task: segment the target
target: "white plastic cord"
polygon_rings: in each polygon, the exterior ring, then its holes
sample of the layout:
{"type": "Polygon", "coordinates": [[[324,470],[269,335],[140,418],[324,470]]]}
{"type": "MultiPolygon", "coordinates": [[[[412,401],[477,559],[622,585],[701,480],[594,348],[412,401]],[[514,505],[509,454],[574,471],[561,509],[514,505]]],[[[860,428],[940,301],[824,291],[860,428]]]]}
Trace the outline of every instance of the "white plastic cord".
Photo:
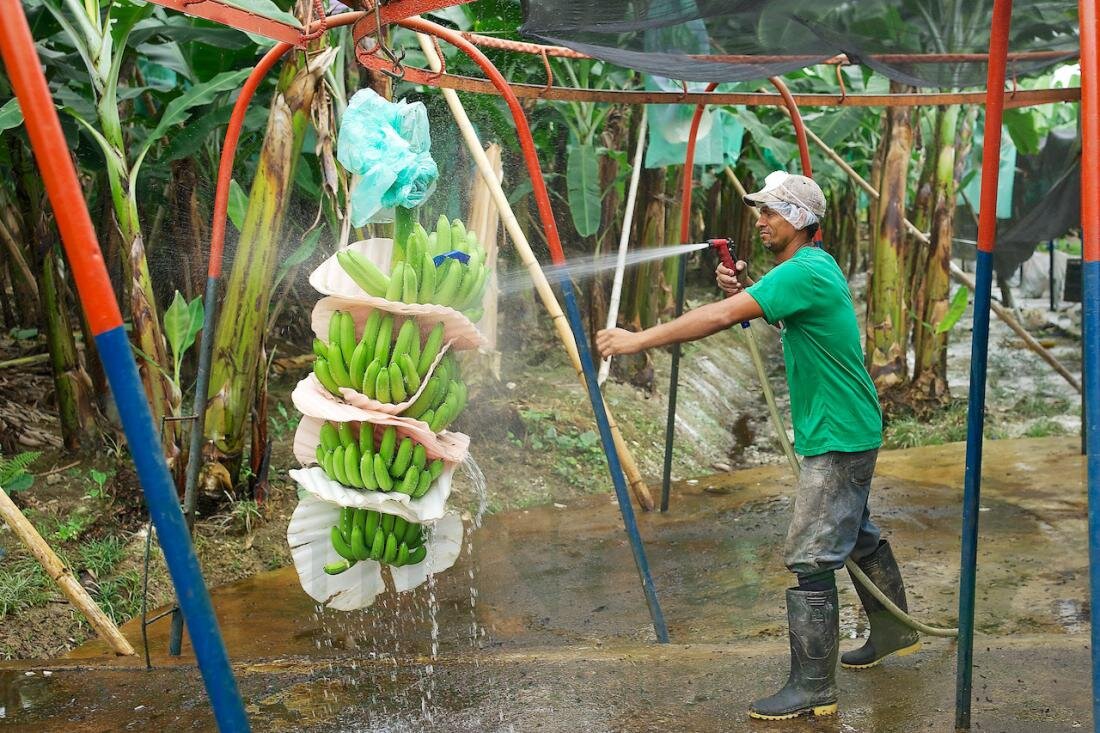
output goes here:
{"type": "MultiPolygon", "coordinates": [[[[629,236],[631,228],[640,176],[647,129],[647,120],[646,107],[643,106],[638,131],[638,141],[636,147],[619,245],[617,264],[608,310],[608,315],[606,328],[614,328],[617,323],[629,236]]],[[[606,380],[610,370],[610,356],[601,361],[597,379],[598,384],[602,385],[606,380]]]]}

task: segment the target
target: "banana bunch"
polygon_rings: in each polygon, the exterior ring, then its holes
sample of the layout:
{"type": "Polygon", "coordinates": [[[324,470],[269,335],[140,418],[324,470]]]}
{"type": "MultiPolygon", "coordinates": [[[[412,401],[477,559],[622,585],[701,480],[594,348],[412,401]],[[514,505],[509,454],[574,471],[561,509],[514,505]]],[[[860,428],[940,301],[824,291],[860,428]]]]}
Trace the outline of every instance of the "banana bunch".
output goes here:
{"type": "Polygon", "coordinates": [[[457,363],[452,352],[448,352],[441,360],[418,398],[400,414],[427,422],[433,432],[438,433],[445,429],[466,407],[468,394],[466,385],[461,381],[457,363]]]}
{"type": "Polygon", "coordinates": [[[361,423],[357,437],[348,423],[333,424],[327,421],[322,427],[316,453],[318,463],[330,478],[346,486],[386,493],[395,492],[419,498],[428,492],[431,485],[443,472],[444,466],[441,458],[428,462],[425,447],[407,436],[398,443],[396,426],[386,426],[376,448],[374,444],[374,431],[370,423],[361,423]]]}
{"type": "Polygon", "coordinates": [[[342,573],[362,560],[373,560],[394,566],[414,565],[424,561],[426,554],[422,525],[409,522],[403,518],[362,508],[343,507],[338,525],[333,526],[330,533],[331,543],[342,559],[324,566],[324,571],[331,576],[342,573]]]}
{"type": "Polygon", "coordinates": [[[337,261],[349,276],[368,294],[406,303],[436,304],[458,309],[475,322],[482,317],[481,301],[491,272],[485,263],[486,255],[474,232],[468,232],[460,220],[449,221],[441,215],[435,231],[430,233],[417,223],[405,244],[403,258],[396,261],[388,277],[363,254],[348,249],[337,253],[337,261]],[[452,251],[468,254],[466,263],[452,257],[445,258],[437,268],[433,257],[452,251]]]}
{"type": "Polygon", "coordinates": [[[439,322],[422,342],[418,321],[410,317],[402,324],[394,339],[394,316],[375,309],[368,317],[360,339],[356,341],[354,320],[348,312],[336,311],[330,319],[328,343],[315,338],[313,348],[316,357],[313,369],[317,378],[326,389],[339,397],[339,387],[352,388],[373,399],[386,403],[399,404],[418,390],[443,345],[444,325],[439,322]]]}

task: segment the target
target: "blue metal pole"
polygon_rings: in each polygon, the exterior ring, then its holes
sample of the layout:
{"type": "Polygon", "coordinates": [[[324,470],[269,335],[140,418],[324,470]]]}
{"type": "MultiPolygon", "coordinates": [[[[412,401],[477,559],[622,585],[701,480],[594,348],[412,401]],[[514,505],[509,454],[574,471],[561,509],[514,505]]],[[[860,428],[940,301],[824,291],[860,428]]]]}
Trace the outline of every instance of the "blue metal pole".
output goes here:
{"type": "Polygon", "coordinates": [[[642,584],[658,643],[669,643],[668,629],[659,602],[638,528],[626,481],[614,444],[601,392],[597,382],[597,371],[591,355],[572,284],[568,279],[563,279],[562,287],[568,321],[577,346],[586,384],[618,502],[634,558],[642,584]]]}
{"type": "Polygon", "coordinates": [[[970,729],[971,716],[973,645],[979,510],[992,276],[992,255],[996,231],[996,217],[1006,62],[1012,4],[1011,0],[994,0],[988,63],[978,242],[968,410],[968,425],[961,537],[959,624],[956,673],[956,729],[970,729]]]}
{"type": "Polygon", "coordinates": [[[1090,580],[1091,659],[1092,666],[1093,730],[1100,724],[1100,48],[1100,15],[1097,0],[1079,0],[1081,88],[1082,186],[1081,215],[1083,252],[1083,404],[1083,442],[1087,453],[1088,525],[1090,580]]]}
{"type": "MultiPolygon", "coordinates": [[[[675,420],[677,405],[678,381],[679,366],[681,355],[681,344],[677,342],[673,345],[670,378],[668,412],[666,427],[665,444],[660,511],[667,512],[669,507],[671,472],[675,434],[675,420]]],[[[678,268],[675,310],[675,317],[681,316],[683,311],[685,284],[686,279],[687,255],[680,255],[678,268]]]]}
{"type": "Polygon", "coordinates": [[[166,562],[190,635],[195,653],[219,730],[224,733],[250,730],[248,721],[215,615],[178,501],[177,494],[160,446],[160,436],[151,414],[124,329],[120,326],[95,336],[96,342],[123,425],[129,447],[165,557],[166,562]]]}

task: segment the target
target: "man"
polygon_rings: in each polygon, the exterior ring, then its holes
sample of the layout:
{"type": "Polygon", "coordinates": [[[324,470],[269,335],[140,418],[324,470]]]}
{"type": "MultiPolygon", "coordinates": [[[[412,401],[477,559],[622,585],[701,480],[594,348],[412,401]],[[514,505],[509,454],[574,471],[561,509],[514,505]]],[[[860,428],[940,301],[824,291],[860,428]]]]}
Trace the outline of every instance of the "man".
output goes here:
{"type": "MultiPolygon", "coordinates": [[[[859,330],[846,279],[831,256],[812,242],[826,207],[822,191],[812,179],[779,171],[767,176],[763,190],[745,197],[744,204],[760,208],[756,226],[762,243],[773,255],[777,265],[758,281],[744,288],[738,278],[746,267],[743,261],[736,263],[737,273],[719,265],[716,282],[731,297],[691,310],[675,320],[635,333],[616,328],[598,332],[597,347],[604,356],[634,353],[654,347],[695,340],[759,316],[781,328],[796,448],[804,460],[784,549],[784,562],[799,584],[786,592],[791,660],[789,679],[780,692],[752,703],[750,717],[784,720],[804,714],[825,715],[837,712],[835,673],[838,651],[838,605],[834,573],[850,556],[895,604],[907,611],[904,586],[892,552],[868,514],[868,494],[881,440],[881,414],[876,391],[865,367],[859,330]]],[[[920,648],[919,636],[898,621],[853,578],[870,623],[870,635],[863,647],[843,654],[841,665],[856,669],[869,668],[891,653],[908,654],[920,648]]]]}

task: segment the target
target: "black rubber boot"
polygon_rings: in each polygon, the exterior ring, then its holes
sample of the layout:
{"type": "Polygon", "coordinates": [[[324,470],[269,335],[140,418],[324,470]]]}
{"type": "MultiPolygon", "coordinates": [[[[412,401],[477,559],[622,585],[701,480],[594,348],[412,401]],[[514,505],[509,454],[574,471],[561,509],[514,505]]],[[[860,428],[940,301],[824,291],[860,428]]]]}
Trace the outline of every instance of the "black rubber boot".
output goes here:
{"type": "Polygon", "coordinates": [[[791,663],[788,681],[778,693],[753,703],[749,712],[750,717],[768,720],[783,720],[806,714],[817,715],[835,714],[837,710],[837,692],[835,682],[835,671],[838,653],[838,612],[837,591],[803,591],[788,589],[786,595],[791,656],[791,663]]]}
{"type": "MultiPolygon", "coordinates": [[[[876,665],[885,657],[891,654],[902,656],[918,651],[920,647],[919,634],[896,619],[854,576],[852,579],[870,623],[870,634],[862,647],[844,653],[841,658],[841,666],[851,669],[865,669],[876,665]]],[[[887,541],[881,540],[878,548],[872,554],[861,559],[857,564],[878,588],[896,605],[908,613],[904,584],[898,566],[887,541]]]]}

